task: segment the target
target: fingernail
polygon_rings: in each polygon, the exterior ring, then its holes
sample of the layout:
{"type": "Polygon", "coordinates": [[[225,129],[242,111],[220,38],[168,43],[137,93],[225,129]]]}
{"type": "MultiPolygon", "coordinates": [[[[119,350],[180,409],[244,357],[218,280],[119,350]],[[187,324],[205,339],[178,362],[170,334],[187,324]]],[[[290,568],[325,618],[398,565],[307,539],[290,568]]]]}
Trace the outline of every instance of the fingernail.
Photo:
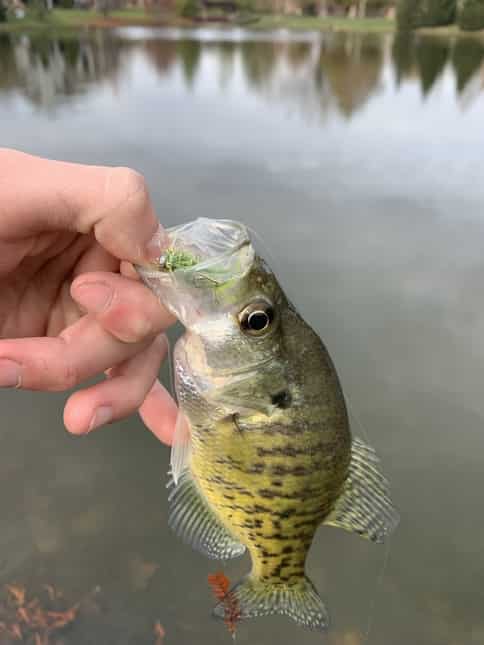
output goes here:
{"type": "Polygon", "coordinates": [[[162,254],[162,250],[166,247],[168,240],[166,232],[160,225],[156,232],[146,246],[146,254],[148,259],[153,260],[158,260],[162,254]]]}
{"type": "Polygon", "coordinates": [[[86,282],[74,287],[73,296],[78,303],[90,312],[98,313],[105,309],[112,298],[113,292],[111,288],[107,284],[100,282],[86,282]]]}
{"type": "Polygon", "coordinates": [[[92,431],[92,430],[108,423],[112,420],[112,416],[113,412],[111,406],[100,406],[95,412],[92,418],[88,428],[88,432],[92,431]]]}
{"type": "Polygon", "coordinates": [[[156,393],[164,390],[165,389],[161,383],[159,379],[156,379],[151,388],[150,393],[156,393]]]}
{"type": "Polygon", "coordinates": [[[21,366],[17,363],[9,359],[0,359],[0,387],[5,388],[19,388],[21,385],[21,366]]]}

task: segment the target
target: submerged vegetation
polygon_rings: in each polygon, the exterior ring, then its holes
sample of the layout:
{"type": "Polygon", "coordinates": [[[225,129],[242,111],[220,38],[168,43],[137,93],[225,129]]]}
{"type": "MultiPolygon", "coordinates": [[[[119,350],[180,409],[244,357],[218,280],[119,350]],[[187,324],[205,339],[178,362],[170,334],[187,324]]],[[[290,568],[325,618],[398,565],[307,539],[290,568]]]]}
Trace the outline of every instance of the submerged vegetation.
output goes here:
{"type": "Polygon", "coordinates": [[[165,252],[161,262],[162,267],[165,271],[172,272],[181,269],[189,268],[199,263],[199,259],[193,255],[185,251],[169,247],[165,252]]]}

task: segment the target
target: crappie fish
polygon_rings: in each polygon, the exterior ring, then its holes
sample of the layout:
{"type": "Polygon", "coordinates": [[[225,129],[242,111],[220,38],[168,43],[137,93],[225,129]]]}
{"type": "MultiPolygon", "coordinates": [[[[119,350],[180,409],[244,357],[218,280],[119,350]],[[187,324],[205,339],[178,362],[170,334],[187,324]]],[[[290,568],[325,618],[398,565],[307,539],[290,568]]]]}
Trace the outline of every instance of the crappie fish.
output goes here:
{"type": "MultiPolygon", "coordinates": [[[[256,253],[245,225],[229,220],[200,219],[168,231],[172,246],[158,264],[138,268],[144,281],[187,328],[174,349],[175,387],[180,409],[171,460],[170,525],[185,542],[211,558],[229,559],[250,552],[252,572],[230,591],[239,603],[241,619],[270,614],[286,614],[299,624],[315,629],[324,629],[328,623],[327,610],[305,571],[305,561],[316,530],[322,524],[342,528],[379,543],[398,525],[398,515],[390,499],[387,482],[378,469],[378,460],[372,448],[351,435],[345,401],[335,367],[322,341],[290,303],[265,261],[256,253]]],[[[223,618],[223,602],[213,612],[223,618]]]]}

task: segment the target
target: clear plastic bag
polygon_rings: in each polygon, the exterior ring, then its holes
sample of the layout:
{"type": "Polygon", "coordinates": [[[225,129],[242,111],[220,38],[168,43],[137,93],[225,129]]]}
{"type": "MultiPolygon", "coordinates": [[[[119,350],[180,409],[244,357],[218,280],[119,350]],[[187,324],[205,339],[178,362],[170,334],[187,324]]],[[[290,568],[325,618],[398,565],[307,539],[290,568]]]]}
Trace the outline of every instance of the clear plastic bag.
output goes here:
{"type": "Polygon", "coordinates": [[[254,260],[254,251],[246,226],[234,221],[199,218],[194,221],[168,230],[169,242],[168,253],[179,252],[193,258],[195,263],[191,266],[181,266],[164,270],[165,256],[160,256],[160,261],[151,268],[138,266],[138,271],[146,284],[187,328],[193,327],[199,317],[208,313],[213,304],[213,291],[209,286],[219,286],[243,277],[250,269],[254,260]]]}

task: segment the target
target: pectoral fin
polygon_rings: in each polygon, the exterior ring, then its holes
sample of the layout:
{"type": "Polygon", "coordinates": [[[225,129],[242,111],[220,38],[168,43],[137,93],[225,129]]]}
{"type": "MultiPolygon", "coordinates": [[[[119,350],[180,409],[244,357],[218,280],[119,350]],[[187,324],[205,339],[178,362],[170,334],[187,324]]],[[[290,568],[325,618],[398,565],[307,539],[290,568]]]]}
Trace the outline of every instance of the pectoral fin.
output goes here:
{"type": "Polygon", "coordinates": [[[373,449],[358,438],[354,438],[352,446],[352,453],[349,471],[343,490],[334,507],[323,523],[357,533],[363,537],[377,543],[381,543],[397,527],[399,520],[399,516],[389,496],[389,486],[388,482],[378,469],[379,461],[373,449]]]}
{"type": "Polygon", "coordinates": [[[184,470],[188,467],[191,454],[191,441],[190,426],[188,420],[182,411],[179,409],[176,422],[170,458],[171,474],[175,484],[177,484],[184,470]]]}
{"type": "Polygon", "coordinates": [[[238,542],[221,523],[202,496],[195,483],[189,470],[185,469],[181,474],[177,484],[172,480],[168,486],[172,487],[169,497],[170,510],[169,525],[182,540],[200,552],[211,558],[218,559],[227,559],[238,557],[244,553],[245,546],[238,542]]]}

